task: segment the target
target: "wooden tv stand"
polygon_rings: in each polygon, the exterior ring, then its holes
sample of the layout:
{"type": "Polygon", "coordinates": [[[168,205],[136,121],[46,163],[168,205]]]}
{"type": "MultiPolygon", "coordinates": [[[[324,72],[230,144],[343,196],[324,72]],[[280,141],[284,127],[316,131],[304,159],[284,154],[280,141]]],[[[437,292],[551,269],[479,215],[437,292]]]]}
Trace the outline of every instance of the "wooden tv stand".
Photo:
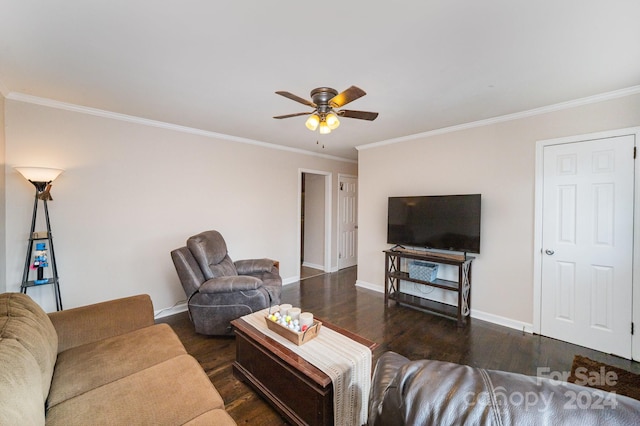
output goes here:
{"type": "Polygon", "coordinates": [[[385,306],[388,306],[389,300],[395,300],[396,304],[408,305],[455,319],[460,327],[465,326],[470,315],[471,303],[471,263],[474,258],[468,256],[401,249],[385,250],[385,306]],[[407,259],[425,261],[440,264],[453,265],[458,267],[458,280],[454,281],[438,279],[431,281],[426,281],[410,277],[408,272],[402,269],[401,259],[407,259]],[[458,293],[457,307],[450,305],[402,292],[401,287],[401,281],[412,282],[458,293]]]}

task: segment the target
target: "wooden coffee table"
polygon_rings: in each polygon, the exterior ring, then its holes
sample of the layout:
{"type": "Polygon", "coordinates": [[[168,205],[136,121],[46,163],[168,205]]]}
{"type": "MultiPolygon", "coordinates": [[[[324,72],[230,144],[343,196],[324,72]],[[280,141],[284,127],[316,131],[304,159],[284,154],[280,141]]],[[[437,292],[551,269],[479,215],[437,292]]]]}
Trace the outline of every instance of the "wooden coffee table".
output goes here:
{"type": "MultiPolygon", "coordinates": [[[[236,337],[236,359],[233,365],[234,376],[250,385],[276,409],[289,423],[299,425],[330,425],[334,424],[333,403],[333,386],[329,376],[283,345],[258,330],[241,318],[231,322],[235,329],[236,337]]],[[[378,346],[376,343],[320,319],[322,326],[340,333],[373,350],[378,346]]]]}

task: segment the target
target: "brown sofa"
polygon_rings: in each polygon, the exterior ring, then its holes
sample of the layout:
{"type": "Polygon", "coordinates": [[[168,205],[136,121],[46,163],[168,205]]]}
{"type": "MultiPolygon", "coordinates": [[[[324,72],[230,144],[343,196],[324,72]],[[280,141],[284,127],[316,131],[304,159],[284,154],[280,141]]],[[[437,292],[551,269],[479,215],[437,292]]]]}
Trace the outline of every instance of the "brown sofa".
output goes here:
{"type": "Polygon", "coordinates": [[[197,361],[189,355],[173,330],[166,324],[154,324],[153,306],[148,295],[140,295],[73,309],[47,314],[28,296],[20,293],[0,294],[0,424],[5,425],[125,425],[142,424],[165,425],[236,425],[225,410],[223,400],[197,361]]]}

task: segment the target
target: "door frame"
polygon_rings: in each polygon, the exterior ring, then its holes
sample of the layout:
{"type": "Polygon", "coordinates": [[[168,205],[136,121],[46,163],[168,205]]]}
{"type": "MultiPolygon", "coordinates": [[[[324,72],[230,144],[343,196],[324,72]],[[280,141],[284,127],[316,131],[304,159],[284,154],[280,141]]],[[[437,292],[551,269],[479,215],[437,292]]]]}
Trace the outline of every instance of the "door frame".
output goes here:
{"type": "Polygon", "coordinates": [[[297,234],[296,259],[299,259],[296,263],[296,275],[300,280],[300,267],[299,260],[301,256],[301,242],[302,236],[299,222],[302,215],[302,177],[304,173],[311,174],[320,175],[324,176],[325,188],[324,213],[325,218],[324,240],[324,272],[331,272],[331,236],[332,222],[331,224],[332,212],[332,173],[324,171],[300,168],[298,170],[297,213],[296,220],[298,221],[297,228],[297,234]]]}
{"type": "MultiPolygon", "coordinates": [[[[631,135],[635,137],[636,148],[640,143],[640,127],[634,127],[545,140],[536,141],[535,165],[534,237],[533,266],[533,333],[540,334],[541,328],[541,311],[542,303],[541,299],[542,275],[541,271],[542,265],[542,220],[543,204],[542,200],[543,194],[543,160],[544,148],[548,146],[592,140],[631,135]]],[[[637,330],[640,325],[640,183],[640,161],[635,160],[634,165],[634,220],[632,280],[632,320],[637,330]]],[[[640,331],[636,331],[631,337],[632,342],[631,347],[632,360],[640,361],[640,331]]]]}
{"type": "MultiPolygon", "coordinates": [[[[342,178],[355,179],[357,183],[356,196],[356,222],[358,222],[359,208],[358,201],[359,189],[358,180],[358,176],[349,174],[339,173],[338,176],[338,186],[337,190],[338,196],[337,195],[338,201],[337,200],[338,206],[337,221],[338,225],[337,228],[336,242],[338,247],[337,260],[337,270],[340,270],[340,258],[339,254],[340,246],[340,241],[342,230],[342,222],[340,218],[340,185],[342,178]]],[[[356,265],[357,263],[358,253],[357,238],[356,241],[356,265]]],[[[356,224],[356,230],[358,225],[356,224]]]]}

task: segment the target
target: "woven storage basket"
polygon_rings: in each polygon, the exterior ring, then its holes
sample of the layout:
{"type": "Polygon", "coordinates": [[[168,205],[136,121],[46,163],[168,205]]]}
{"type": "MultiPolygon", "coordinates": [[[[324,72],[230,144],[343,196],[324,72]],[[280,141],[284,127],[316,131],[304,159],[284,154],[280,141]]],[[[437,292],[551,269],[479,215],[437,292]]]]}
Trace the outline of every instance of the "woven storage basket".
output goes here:
{"type": "Polygon", "coordinates": [[[409,262],[408,268],[409,272],[409,276],[411,279],[415,279],[432,282],[436,280],[438,271],[438,264],[435,264],[423,261],[413,260],[409,262]]]}

